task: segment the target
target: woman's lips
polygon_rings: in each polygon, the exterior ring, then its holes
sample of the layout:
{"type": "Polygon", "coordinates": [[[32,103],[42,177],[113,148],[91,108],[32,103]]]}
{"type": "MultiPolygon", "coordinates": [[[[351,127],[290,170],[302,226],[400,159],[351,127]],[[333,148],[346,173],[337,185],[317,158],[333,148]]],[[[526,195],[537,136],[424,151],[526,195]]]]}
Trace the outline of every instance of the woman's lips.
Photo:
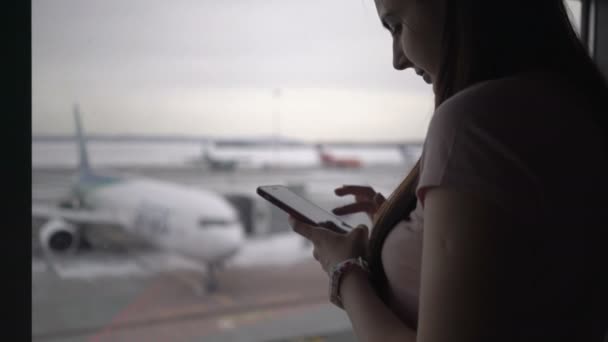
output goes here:
{"type": "Polygon", "coordinates": [[[431,84],[432,82],[432,81],[429,75],[423,70],[419,68],[415,67],[414,69],[416,74],[422,77],[424,81],[428,84],[431,84]]]}

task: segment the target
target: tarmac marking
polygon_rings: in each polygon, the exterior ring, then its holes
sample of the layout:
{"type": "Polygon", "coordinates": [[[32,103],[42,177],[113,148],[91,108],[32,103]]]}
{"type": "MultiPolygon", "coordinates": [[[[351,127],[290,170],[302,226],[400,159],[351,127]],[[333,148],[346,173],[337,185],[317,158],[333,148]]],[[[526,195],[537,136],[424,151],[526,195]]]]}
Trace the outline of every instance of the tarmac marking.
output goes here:
{"type": "Polygon", "coordinates": [[[216,297],[220,303],[225,306],[232,306],[236,304],[235,300],[231,297],[224,295],[214,295],[215,299],[216,297]]]}
{"type": "Polygon", "coordinates": [[[300,293],[293,292],[287,293],[273,294],[269,295],[261,296],[256,297],[258,302],[263,303],[270,303],[277,302],[290,301],[297,300],[305,297],[300,293]]]}
{"type": "MultiPolygon", "coordinates": [[[[43,334],[33,337],[41,339],[53,339],[80,336],[94,334],[88,341],[114,341],[120,336],[133,336],[133,334],[144,334],[158,338],[166,329],[167,324],[181,324],[180,334],[185,335],[194,334],[200,336],[204,326],[211,328],[203,334],[208,334],[220,328],[217,318],[219,316],[232,321],[235,327],[245,325],[253,324],[263,318],[271,318],[284,315],[286,311],[298,311],[327,302],[325,296],[317,296],[303,297],[297,300],[269,303],[248,303],[240,307],[238,306],[220,308],[201,305],[197,305],[198,310],[193,310],[194,306],[189,307],[190,310],[184,310],[166,309],[160,312],[152,312],[144,307],[151,298],[155,298],[164,283],[160,281],[149,286],[136,300],[132,302],[116,315],[114,319],[100,331],[98,327],[86,327],[43,334]],[[136,312],[140,317],[135,319],[126,319],[136,312]],[[187,332],[189,325],[193,332],[187,332]],[[147,317],[141,317],[143,311],[147,317]]],[[[229,327],[231,323],[225,320],[222,326],[229,327]]],[[[125,340],[132,341],[132,337],[125,340]]],[[[175,334],[176,330],[170,333],[175,334]]]]}
{"type": "Polygon", "coordinates": [[[223,330],[230,330],[235,328],[236,327],[235,323],[232,319],[228,318],[221,318],[217,320],[217,324],[220,329],[223,330]]]}
{"type": "Polygon", "coordinates": [[[142,306],[146,304],[153,298],[157,297],[162,287],[163,282],[159,279],[144,289],[141,294],[123,308],[119,313],[114,316],[110,322],[97,333],[87,340],[94,342],[103,341],[103,338],[112,334],[114,327],[128,320],[128,318],[139,312],[142,306]]]}
{"type": "Polygon", "coordinates": [[[183,283],[191,289],[192,289],[197,296],[201,296],[204,292],[203,285],[202,287],[202,282],[199,278],[199,280],[193,279],[194,277],[175,272],[173,272],[170,276],[178,281],[183,283]]]}
{"type": "MultiPolygon", "coordinates": [[[[170,276],[181,282],[185,284],[192,289],[197,296],[200,296],[205,293],[201,279],[197,279],[195,274],[185,274],[174,272],[170,274],[170,276]]],[[[223,294],[211,294],[208,298],[216,300],[223,306],[231,306],[236,304],[235,300],[231,297],[223,294]]]]}
{"type": "MultiPolygon", "coordinates": [[[[231,309],[243,304],[244,298],[239,300],[225,295],[214,294],[209,298],[217,301],[222,305],[216,305],[210,306],[205,303],[187,305],[183,305],[175,307],[164,307],[159,311],[155,312],[155,317],[163,317],[167,318],[184,315],[194,314],[198,314],[216,311],[224,309],[231,309]]],[[[275,305],[288,302],[298,302],[303,299],[305,299],[305,297],[297,293],[287,293],[283,294],[257,297],[253,301],[249,301],[246,305],[257,306],[275,305]]]]}
{"type": "MultiPolygon", "coordinates": [[[[308,310],[312,307],[318,306],[321,303],[318,302],[309,304],[301,305],[290,307],[291,306],[264,309],[249,311],[233,315],[227,316],[217,319],[217,327],[221,330],[228,330],[255,324],[260,321],[267,320],[269,321],[279,317],[283,317],[289,313],[296,311],[308,310]]],[[[312,337],[296,340],[297,341],[323,341],[324,339],[320,337],[312,337]]],[[[197,338],[202,338],[206,335],[200,335],[199,331],[197,338]]],[[[210,334],[214,331],[207,331],[206,334],[210,334]]]]}

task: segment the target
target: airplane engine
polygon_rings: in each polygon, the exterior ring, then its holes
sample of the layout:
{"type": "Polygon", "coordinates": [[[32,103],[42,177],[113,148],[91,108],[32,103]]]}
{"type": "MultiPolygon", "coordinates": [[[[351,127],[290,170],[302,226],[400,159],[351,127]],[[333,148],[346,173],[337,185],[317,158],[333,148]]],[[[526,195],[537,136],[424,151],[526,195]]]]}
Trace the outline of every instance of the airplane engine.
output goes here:
{"type": "Polygon", "coordinates": [[[70,254],[76,252],[79,246],[80,240],[80,232],[75,226],[60,219],[52,219],[42,226],[39,233],[39,237],[42,248],[47,251],[54,253],[70,254]]]}

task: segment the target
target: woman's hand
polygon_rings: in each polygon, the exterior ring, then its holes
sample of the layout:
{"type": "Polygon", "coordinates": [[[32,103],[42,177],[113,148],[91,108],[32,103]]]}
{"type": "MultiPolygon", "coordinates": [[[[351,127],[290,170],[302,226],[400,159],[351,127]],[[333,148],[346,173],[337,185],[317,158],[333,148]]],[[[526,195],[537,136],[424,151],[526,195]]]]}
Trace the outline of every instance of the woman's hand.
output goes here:
{"type": "Polygon", "coordinates": [[[312,226],[301,222],[290,216],[289,223],[295,232],[301,235],[312,242],[314,246],[313,256],[321,265],[324,270],[328,273],[335,264],[350,258],[356,258],[365,254],[368,243],[368,239],[369,229],[364,225],[360,225],[348,233],[344,234],[337,233],[325,228],[312,226]]]}
{"type": "Polygon", "coordinates": [[[365,212],[373,223],[374,222],[375,216],[379,208],[386,200],[382,194],[378,193],[370,186],[345,185],[334,190],[335,194],[341,197],[347,195],[355,195],[355,202],[344,206],[333,209],[333,213],[340,216],[360,212],[365,212]]]}

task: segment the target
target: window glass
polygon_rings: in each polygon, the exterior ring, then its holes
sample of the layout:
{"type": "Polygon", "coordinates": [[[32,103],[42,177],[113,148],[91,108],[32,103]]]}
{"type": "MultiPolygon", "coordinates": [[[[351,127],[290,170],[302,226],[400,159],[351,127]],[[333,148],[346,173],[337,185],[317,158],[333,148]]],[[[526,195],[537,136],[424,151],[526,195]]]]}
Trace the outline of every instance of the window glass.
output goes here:
{"type": "MultiPolygon", "coordinates": [[[[334,196],[333,189],[344,184],[371,185],[387,197],[420,154],[420,148],[433,108],[432,90],[412,70],[397,72],[392,68],[391,37],[381,26],[373,2],[342,0],[281,1],[247,0],[234,1],[38,0],[32,1],[32,198],[33,204],[32,307],[32,335],[34,340],[161,341],[276,341],[288,338],[324,336],[353,340],[349,318],[327,300],[328,279],[312,256],[312,246],[288,228],[286,215],[255,194],[258,185],[283,184],[327,210],[354,200],[334,196]],[[78,134],[78,118],[81,123],[81,140],[78,134]]],[[[350,224],[369,223],[364,214],[343,217],[350,224]]]]}
{"type": "MultiPolygon", "coordinates": [[[[373,2],[344,0],[143,1],[139,0],[33,0],[32,5],[32,216],[32,339],[40,340],[146,341],[150,340],[275,341],[300,337],[329,336],[336,340],[353,340],[348,316],[327,301],[327,277],[313,258],[311,245],[289,229],[286,215],[256,194],[257,185],[283,184],[327,210],[352,202],[352,198],[335,197],[333,190],[345,184],[370,185],[387,197],[421,154],[421,146],[433,109],[432,90],[411,70],[399,73],[392,69],[391,36],[381,27],[373,2]]],[[[575,27],[580,31],[580,1],[566,1],[575,27]]],[[[342,218],[352,225],[370,222],[364,214],[352,214],[342,218]]]]}

